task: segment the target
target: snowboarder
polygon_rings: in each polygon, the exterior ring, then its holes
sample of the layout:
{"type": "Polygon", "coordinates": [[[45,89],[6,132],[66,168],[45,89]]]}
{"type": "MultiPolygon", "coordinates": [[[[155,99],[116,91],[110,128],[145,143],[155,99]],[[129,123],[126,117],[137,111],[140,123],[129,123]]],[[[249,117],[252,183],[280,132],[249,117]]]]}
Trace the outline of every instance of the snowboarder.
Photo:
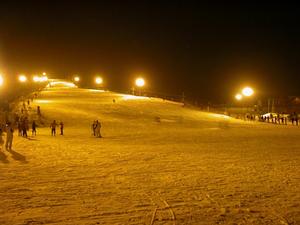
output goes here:
{"type": "Polygon", "coordinates": [[[50,125],[51,131],[51,135],[54,136],[56,135],[56,130],[57,124],[55,119],[50,125]]]}
{"type": "Polygon", "coordinates": [[[13,135],[14,130],[12,125],[9,121],[6,125],[6,132],[7,134],[6,139],[6,143],[5,145],[6,149],[10,150],[12,149],[13,135]]]}
{"type": "Polygon", "coordinates": [[[34,120],[32,123],[32,136],[36,136],[36,124],[34,120]]]}
{"type": "Polygon", "coordinates": [[[60,124],[60,135],[63,135],[64,126],[63,122],[60,122],[59,126],[60,124]]]}

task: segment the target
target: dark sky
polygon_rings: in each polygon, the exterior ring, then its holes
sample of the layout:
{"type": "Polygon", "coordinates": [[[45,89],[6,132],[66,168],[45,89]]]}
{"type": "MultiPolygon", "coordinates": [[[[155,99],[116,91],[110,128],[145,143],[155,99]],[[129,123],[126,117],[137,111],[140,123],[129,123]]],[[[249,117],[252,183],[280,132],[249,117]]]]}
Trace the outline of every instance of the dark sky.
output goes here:
{"type": "Polygon", "coordinates": [[[295,5],[280,3],[255,3],[251,1],[239,5],[227,3],[198,3],[190,1],[138,1],[31,1],[0,3],[0,71],[13,76],[20,72],[30,74],[44,71],[61,77],[77,73],[89,80],[95,73],[102,73],[110,88],[114,90],[127,90],[136,74],[144,74],[148,81],[148,88],[155,91],[178,94],[183,91],[188,95],[203,99],[228,101],[244,84],[253,85],[260,95],[300,95],[299,83],[300,79],[300,47],[299,43],[300,33],[299,19],[300,8],[295,5]]]}

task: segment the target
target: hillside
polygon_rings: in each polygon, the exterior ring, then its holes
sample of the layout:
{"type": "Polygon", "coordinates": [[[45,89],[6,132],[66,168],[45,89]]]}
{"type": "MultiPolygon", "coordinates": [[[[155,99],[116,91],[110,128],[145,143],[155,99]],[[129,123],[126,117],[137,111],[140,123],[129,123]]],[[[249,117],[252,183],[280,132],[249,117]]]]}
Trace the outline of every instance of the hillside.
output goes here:
{"type": "Polygon", "coordinates": [[[13,151],[0,151],[0,196],[2,203],[0,207],[0,224],[7,225],[16,224],[144,224],[300,224],[300,150],[299,139],[300,131],[298,127],[245,122],[217,114],[202,112],[184,107],[180,104],[155,98],[140,97],[96,90],[71,88],[51,88],[43,91],[38,98],[34,100],[32,107],[40,106],[45,127],[39,128],[37,136],[26,139],[15,135],[13,151]],[[51,137],[48,125],[54,119],[65,122],[65,136],[51,137]],[[101,121],[103,139],[92,137],[91,123],[97,119],[101,121]]]}

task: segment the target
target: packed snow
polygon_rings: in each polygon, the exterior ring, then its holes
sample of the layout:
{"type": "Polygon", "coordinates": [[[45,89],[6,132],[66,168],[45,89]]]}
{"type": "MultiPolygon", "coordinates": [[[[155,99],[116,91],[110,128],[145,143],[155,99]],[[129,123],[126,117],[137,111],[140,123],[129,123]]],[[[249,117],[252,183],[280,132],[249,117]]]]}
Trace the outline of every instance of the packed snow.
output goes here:
{"type": "Polygon", "coordinates": [[[161,99],[126,95],[105,91],[74,88],[50,88],[41,92],[31,105],[30,119],[37,119],[35,108],[40,105],[42,117],[38,121],[37,136],[27,138],[19,137],[15,130],[12,151],[0,150],[0,225],[59,224],[65,225],[120,224],[144,224],[149,225],[174,224],[300,224],[300,127],[289,125],[278,125],[238,120],[222,115],[199,111],[195,109],[185,108],[182,104],[161,99]],[[65,125],[64,135],[51,136],[50,124],[54,119],[58,122],[63,121],[65,125]],[[104,138],[95,138],[92,134],[91,125],[95,119],[102,122],[101,134],[104,138]]]}

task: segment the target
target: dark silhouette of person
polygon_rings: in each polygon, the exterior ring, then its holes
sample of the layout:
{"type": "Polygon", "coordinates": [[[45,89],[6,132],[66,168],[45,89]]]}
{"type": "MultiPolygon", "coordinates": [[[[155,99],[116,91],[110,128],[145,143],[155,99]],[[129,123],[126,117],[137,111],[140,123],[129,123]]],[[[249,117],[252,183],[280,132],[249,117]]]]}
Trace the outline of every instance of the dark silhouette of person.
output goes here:
{"type": "Polygon", "coordinates": [[[56,130],[57,124],[55,119],[50,125],[51,131],[51,135],[54,136],[56,135],[56,130]]]}
{"type": "Polygon", "coordinates": [[[32,137],[33,135],[36,136],[36,124],[34,120],[32,123],[32,137]]]}
{"type": "Polygon", "coordinates": [[[63,135],[64,133],[64,126],[63,122],[60,122],[59,126],[60,124],[60,135],[63,135]]]}
{"type": "Polygon", "coordinates": [[[37,106],[37,114],[40,116],[41,115],[40,106],[37,106]]]}

